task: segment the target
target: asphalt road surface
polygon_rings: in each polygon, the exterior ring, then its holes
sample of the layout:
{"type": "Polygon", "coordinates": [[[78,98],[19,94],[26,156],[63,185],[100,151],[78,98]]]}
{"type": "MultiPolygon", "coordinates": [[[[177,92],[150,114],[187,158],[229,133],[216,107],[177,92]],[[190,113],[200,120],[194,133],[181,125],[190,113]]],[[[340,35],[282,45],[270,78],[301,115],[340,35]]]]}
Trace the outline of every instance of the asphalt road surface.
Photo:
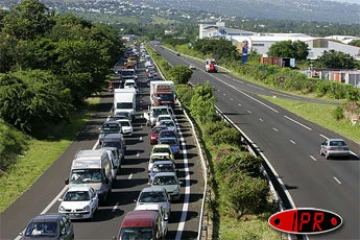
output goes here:
{"type": "MultiPolygon", "coordinates": [[[[135,206],[134,201],[142,189],[148,186],[147,162],[152,147],[149,143],[149,134],[151,129],[145,125],[145,121],[142,117],[149,104],[149,90],[144,80],[145,76],[143,69],[138,69],[141,92],[137,98],[137,118],[134,124],[134,135],[125,139],[127,147],[125,161],[106,205],[100,206],[94,216],[93,221],[74,221],[75,239],[110,239],[117,234],[122,220],[126,213],[133,210],[135,206]]],[[[86,124],[82,130],[70,146],[52,166],[19,198],[6,210],[0,216],[0,239],[15,239],[26,226],[30,219],[41,213],[56,213],[61,199],[66,189],[63,181],[69,174],[73,156],[80,150],[97,148],[98,129],[110,114],[113,102],[113,93],[105,93],[102,97],[98,110],[86,124]]],[[[203,194],[203,181],[201,164],[193,138],[190,124],[180,110],[176,107],[175,111],[181,132],[183,136],[183,153],[176,161],[176,166],[179,170],[178,175],[183,184],[181,188],[182,196],[180,202],[172,202],[172,211],[169,221],[167,239],[196,239],[198,234],[199,216],[203,194]],[[187,190],[188,194],[184,194],[187,190]]]]}
{"type": "MultiPolygon", "coordinates": [[[[335,212],[341,216],[344,222],[343,226],[336,231],[316,236],[312,235],[308,239],[360,239],[360,162],[358,156],[360,152],[360,145],[322,127],[289,112],[257,96],[256,88],[244,81],[237,80],[225,73],[206,73],[203,66],[191,59],[178,56],[173,52],[159,47],[154,47],[161,55],[173,65],[181,64],[187,66],[191,63],[197,67],[192,76],[191,84],[199,84],[208,81],[215,89],[215,95],[217,99],[217,107],[238,126],[243,130],[246,134],[260,149],[275,169],[291,196],[292,201],[296,207],[312,207],[324,209],[335,212]],[[320,144],[327,138],[339,138],[345,139],[354,154],[350,159],[327,160],[319,154],[320,144]]],[[[257,90],[264,92],[271,90],[257,90]]]]}

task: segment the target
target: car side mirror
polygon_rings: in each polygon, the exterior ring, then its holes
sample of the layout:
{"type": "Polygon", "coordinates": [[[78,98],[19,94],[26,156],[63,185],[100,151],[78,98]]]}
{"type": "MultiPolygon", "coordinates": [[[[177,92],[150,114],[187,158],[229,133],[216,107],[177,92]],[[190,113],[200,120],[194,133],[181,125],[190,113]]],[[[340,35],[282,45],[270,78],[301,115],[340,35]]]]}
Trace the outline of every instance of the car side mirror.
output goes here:
{"type": "Polygon", "coordinates": [[[21,232],[20,231],[19,236],[23,237],[21,236],[24,236],[24,234],[25,233],[21,232]]]}
{"type": "Polygon", "coordinates": [[[132,201],[135,203],[138,201],[135,199],[132,201]]]}
{"type": "Polygon", "coordinates": [[[179,181],[179,183],[181,186],[184,182],[183,181],[179,181]]]}
{"type": "Polygon", "coordinates": [[[168,217],[166,215],[164,218],[164,221],[168,221],[168,217]]]}
{"type": "Polygon", "coordinates": [[[68,185],[69,183],[69,178],[66,178],[65,181],[65,185],[68,185]]]}

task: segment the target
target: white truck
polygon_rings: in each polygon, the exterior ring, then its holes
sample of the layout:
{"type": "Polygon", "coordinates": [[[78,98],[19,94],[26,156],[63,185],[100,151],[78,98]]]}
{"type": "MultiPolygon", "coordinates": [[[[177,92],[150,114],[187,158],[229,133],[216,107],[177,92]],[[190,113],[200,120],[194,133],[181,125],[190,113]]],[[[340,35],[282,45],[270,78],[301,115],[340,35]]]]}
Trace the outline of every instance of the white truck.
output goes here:
{"type": "Polygon", "coordinates": [[[145,112],[144,114],[144,118],[147,120],[146,125],[151,127],[155,126],[157,119],[159,115],[169,115],[174,119],[175,119],[175,115],[173,110],[170,106],[164,105],[162,106],[153,106],[149,107],[148,112],[145,112]]]}
{"type": "Polygon", "coordinates": [[[130,114],[128,115],[131,115],[133,121],[135,119],[136,111],[136,90],[133,88],[128,88],[126,89],[115,89],[114,94],[114,115],[118,115],[116,114],[120,112],[126,112],[130,114]]]}
{"type": "Polygon", "coordinates": [[[152,106],[167,105],[174,107],[175,103],[175,97],[176,99],[175,92],[175,86],[173,82],[171,81],[164,81],[160,80],[162,81],[151,81],[150,84],[150,101],[152,106]]]}

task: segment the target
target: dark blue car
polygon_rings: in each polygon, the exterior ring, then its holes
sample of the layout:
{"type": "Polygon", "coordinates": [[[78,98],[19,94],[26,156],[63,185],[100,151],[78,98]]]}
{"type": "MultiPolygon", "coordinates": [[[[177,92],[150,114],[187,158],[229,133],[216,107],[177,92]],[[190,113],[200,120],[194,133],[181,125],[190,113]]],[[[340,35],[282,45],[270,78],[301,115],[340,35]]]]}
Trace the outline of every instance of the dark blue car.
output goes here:
{"type": "Polygon", "coordinates": [[[179,155],[180,151],[180,147],[178,138],[176,137],[167,137],[165,136],[161,137],[161,132],[158,139],[158,144],[166,144],[170,145],[172,151],[175,156],[179,155]]]}
{"type": "Polygon", "coordinates": [[[26,228],[24,233],[21,234],[23,240],[47,239],[66,240],[74,240],[74,233],[73,226],[70,219],[67,215],[63,214],[43,214],[45,215],[40,215],[32,219],[28,224],[26,228]]]}

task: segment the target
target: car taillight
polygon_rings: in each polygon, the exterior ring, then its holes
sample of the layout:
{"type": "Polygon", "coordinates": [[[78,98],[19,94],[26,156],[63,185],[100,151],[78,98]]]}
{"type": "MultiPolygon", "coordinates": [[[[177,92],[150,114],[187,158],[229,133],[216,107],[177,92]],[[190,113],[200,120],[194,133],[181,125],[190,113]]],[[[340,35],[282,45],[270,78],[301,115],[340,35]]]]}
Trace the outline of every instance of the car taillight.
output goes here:
{"type": "Polygon", "coordinates": [[[337,150],[334,148],[330,148],[327,150],[337,150]]]}
{"type": "Polygon", "coordinates": [[[349,148],[347,147],[343,147],[343,150],[349,150],[349,148]]]}

